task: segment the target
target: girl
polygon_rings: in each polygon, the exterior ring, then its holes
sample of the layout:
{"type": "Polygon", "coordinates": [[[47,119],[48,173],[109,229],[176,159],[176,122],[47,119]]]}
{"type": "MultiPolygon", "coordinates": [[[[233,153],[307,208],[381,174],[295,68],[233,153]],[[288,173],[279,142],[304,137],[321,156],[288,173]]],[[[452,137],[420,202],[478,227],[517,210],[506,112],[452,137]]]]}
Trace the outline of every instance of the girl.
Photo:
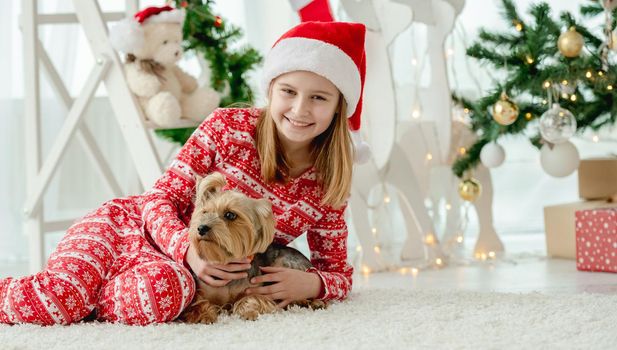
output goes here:
{"type": "Polygon", "coordinates": [[[263,109],[218,109],[201,124],[184,146],[175,160],[151,190],[142,195],[109,201],[71,227],[50,258],[44,271],[32,276],[0,279],[0,323],[67,324],[78,321],[91,314],[100,320],[143,325],[174,320],[192,300],[196,285],[189,269],[200,279],[213,286],[222,286],[234,279],[245,278],[250,260],[245,259],[226,265],[200,259],[188,243],[187,227],[193,208],[195,178],[217,170],[226,176],[229,186],[254,198],[263,197],[271,200],[277,224],[276,241],[285,245],[306,231],[314,268],[304,271],[281,268],[263,268],[264,275],[254,278],[254,283],[274,282],[269,286],[251,288],[246,292],[266,295],[279,302],[280,308],[295,300],[313,298],[325,300],[344,299],[352,287],[352,268],[346,261],[347,228],[343,216],[350,190],[354,155],[358,158],[368,152],[355,131],[359,129],[365,65],[364,58],[365,27],[361,24],[329,22],[305,22],[290,30],[276,42],[264,63],[264,85],[270,103],[263,109]]]}

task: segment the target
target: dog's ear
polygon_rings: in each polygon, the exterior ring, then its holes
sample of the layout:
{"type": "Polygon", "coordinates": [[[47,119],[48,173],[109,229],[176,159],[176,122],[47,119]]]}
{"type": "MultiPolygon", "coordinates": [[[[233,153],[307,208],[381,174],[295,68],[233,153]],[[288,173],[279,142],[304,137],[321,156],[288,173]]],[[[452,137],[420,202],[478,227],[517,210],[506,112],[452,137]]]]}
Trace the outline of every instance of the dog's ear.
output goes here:
{"type": "Polygon", "coordinates": [[[226,179],[221,173],[215,172],[203,178],[201,178],[196,175],[196,203],[202,203],[208,199],[212,195],[220,191],[226,184],[226,179]]]}
{"type": "Polygon", "coordinates": [[[267,248],[272,242],[274,238],[275,230],[275,221],[272,210],[272,205],[270,201],[266,199],[257,199],[254,209],[255,209],[257,219],[260,225],[260,228],[258,233],[259,235],[256,240],[256,245],[255,250],[260,253],[265,252],[267,248]]]}

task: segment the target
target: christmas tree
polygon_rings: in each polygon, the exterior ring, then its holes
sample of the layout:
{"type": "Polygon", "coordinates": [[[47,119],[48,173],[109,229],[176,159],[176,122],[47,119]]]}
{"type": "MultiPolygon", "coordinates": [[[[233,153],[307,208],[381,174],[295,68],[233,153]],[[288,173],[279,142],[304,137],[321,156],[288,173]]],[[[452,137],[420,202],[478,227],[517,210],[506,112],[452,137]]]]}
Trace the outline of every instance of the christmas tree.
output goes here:
{"type": "MultiPolygon", "coordinates": [[[[221,99],[220,106],[228,106],[234,103],[242,103],[253,104],[253,93],[246,80],[246,73],[253,69],[257,64],[261,63],[262,57],[256,50],[247,46],[235,49],[230,48],[232,44],[242,37],[243,33],[241,29],[225,22],[221,17],[214,14],[211,8],[214,4],[214,0],[190,0],[186,1],[174,0],[177,8],[185,8],[186,14],[183,30],[183,36],[185,40],[185,50],[203,56],[210,66],[211,72],[210,85],[219,92],[224,94],[221,99]]],[[[180,128],[178,129],[164,129],[156,130],[156,134],[183,145],[196,128],[180,128]]]]}
{"type": "Polygon", "coordinates": [[[547,144],[551,147],[555,144],[566,141],[571,134],[589,128],[596,130],[615,123],[617,115],[617,105],[615,101],[615,65],[608,59],[615,47],[613,32],[617,0],[591,0],[580,6],[578,17],[568,12],[562,12],[557,20],[553,18],[548,3],[533,4],[529,10],[530,20],[526,21],[521,18],[513,0],[502,0],[503,17],[512,26],[507,32],[494,33],[482,28],[479,33],[479,40],[467,49],[467,55],[477,59],[504,73],[504,78],[485,96],[473,101],[455,94],[454,100],[463,105],[470,118],[472,130],[478,135],[478,139],[453,165],[453,172],[459,177],[467,177],[480,160],[480,154],[483,147],[505,135],[523,134],[530,135],[530,141],[537,147],[547,144]],[[604,16],[604,29],[597,37],[576,18],[587,19],[596,16],[604,16]]]}

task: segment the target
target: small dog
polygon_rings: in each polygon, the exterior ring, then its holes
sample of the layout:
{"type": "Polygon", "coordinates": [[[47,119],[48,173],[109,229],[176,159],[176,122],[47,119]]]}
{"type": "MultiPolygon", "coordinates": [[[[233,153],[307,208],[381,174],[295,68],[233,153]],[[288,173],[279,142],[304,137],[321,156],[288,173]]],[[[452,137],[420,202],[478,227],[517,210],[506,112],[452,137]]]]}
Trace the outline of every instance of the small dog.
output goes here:
{"type": "MultiPolygon", "coordinates": [[[[190,244],[195,247],[200,257],[221,264],[226,264],[231,260],[254,256],[248,274],[248,278],[235,280],[222,287],[213,287],[196,278],[197,288],[196,295],[192,303],[180,314],[180,319],[188,323],[214,323],[222,311],[230,311],[247,320],[255,320],[260,314],[273,312],[277,310],[276,302],[267,297],[259,295],[244,296],[244,291],[252,286],[249,282],[250,278],[261,275],[260,266],[274,266],[305,270],[312,266],[309,260],[300,252],[292,248],[273,243],[275,228],[275,223],[270,202],[265,199],[253,199],[235,191],[222,191],[227,182],[221,173],[213,173],[197,181],[195,207],[189,227],[190,244]]],[[[325,308],[325,303],[317,300],[304,300],[293,304],[315,308],[325,308]]]]}

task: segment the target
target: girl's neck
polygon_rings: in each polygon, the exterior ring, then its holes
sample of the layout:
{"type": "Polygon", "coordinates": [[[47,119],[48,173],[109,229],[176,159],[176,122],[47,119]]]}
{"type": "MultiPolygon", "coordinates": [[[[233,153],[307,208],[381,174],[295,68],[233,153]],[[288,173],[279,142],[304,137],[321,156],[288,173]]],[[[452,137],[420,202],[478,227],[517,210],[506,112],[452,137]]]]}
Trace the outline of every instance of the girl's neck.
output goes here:
{"type": "Polygon", "coordinates": [[[281,144],[286,157],[289,164],[289,176],[293,178],[299,176],[303,173],[308,169],[313,166],[310,154],[310,143],[305,145],[292,144],[281,139],[281,144]]]}

